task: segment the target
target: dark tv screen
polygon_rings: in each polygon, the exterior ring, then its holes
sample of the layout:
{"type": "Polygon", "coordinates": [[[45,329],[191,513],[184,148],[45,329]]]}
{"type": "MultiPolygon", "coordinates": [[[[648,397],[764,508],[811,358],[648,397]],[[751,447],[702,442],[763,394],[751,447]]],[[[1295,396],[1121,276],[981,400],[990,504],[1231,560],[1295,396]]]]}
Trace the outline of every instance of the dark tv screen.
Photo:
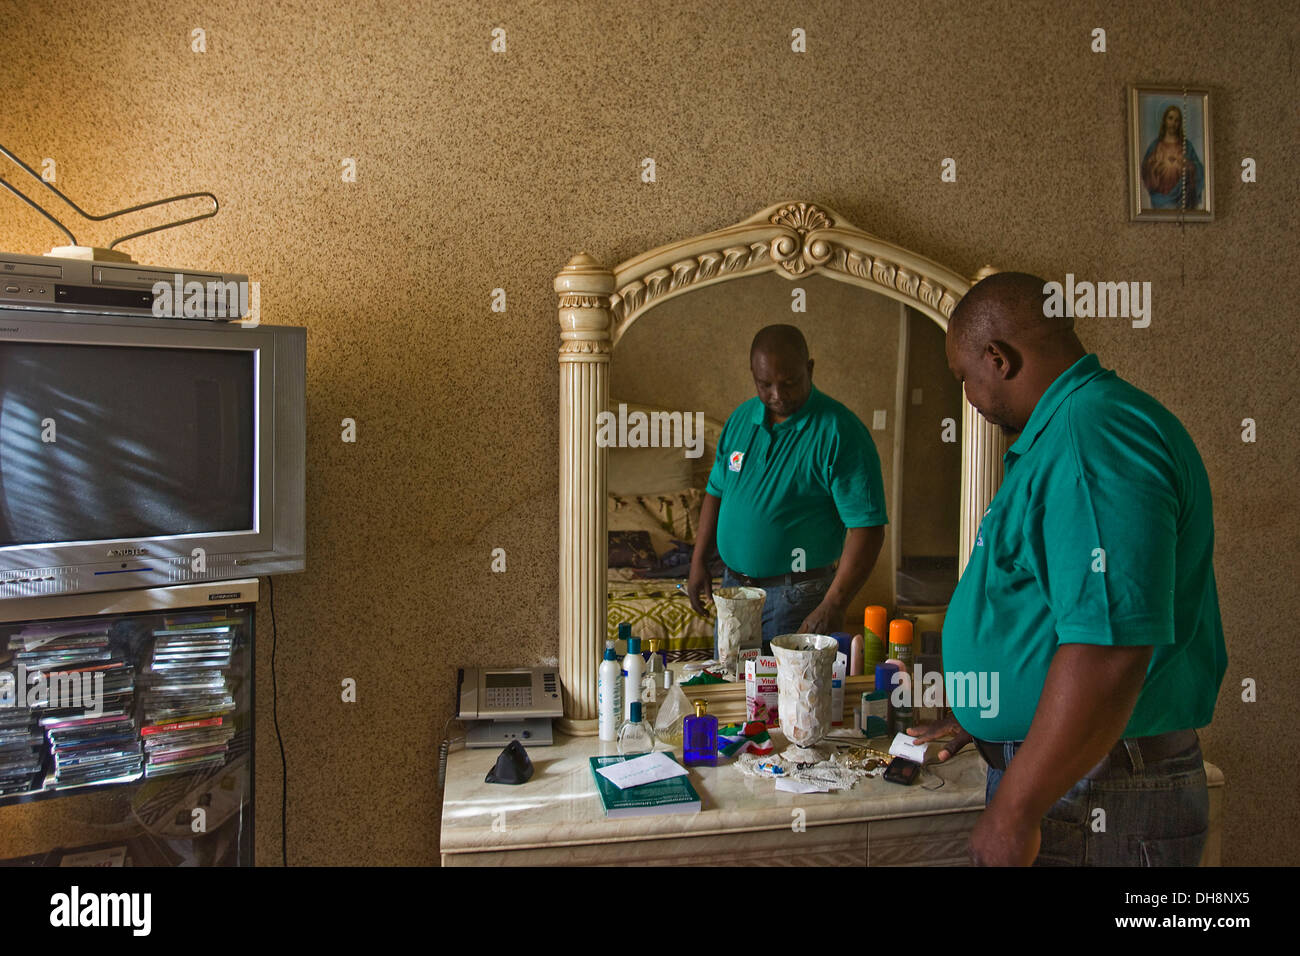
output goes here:
{"type": "Polygon", "coordinates": [[[122,539],[209,532],[254,530],[255,356],[251,351],[0,342],[0,546],[122,539]]]}

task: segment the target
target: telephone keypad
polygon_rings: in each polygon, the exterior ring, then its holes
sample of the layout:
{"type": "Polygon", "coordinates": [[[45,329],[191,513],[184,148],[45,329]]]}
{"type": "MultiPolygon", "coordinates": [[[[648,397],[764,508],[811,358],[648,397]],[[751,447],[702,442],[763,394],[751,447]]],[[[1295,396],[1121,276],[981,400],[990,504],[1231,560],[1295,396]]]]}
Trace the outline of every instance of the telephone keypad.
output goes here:
{"type": "Polygon", "coordinates": [[[531,688],[487,688],[486,693],[488,709],[496,711],[531,707],[532,703],[532,693],[531,688]]]}

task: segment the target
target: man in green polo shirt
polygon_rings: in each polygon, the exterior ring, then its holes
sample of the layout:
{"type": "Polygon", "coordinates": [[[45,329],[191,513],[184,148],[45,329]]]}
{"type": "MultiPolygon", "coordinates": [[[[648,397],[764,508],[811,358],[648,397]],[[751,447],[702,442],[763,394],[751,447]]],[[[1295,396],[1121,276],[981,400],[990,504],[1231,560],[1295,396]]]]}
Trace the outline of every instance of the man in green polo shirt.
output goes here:
{"type": "Polygon", "coordinates": [[[1075,336],[1072,319],[1045,316],[1043,279],[1018,273],[1000,273],[982,280],[957,304],[947,332],[947,359],[973,407],[1005,433],[1019,435],[1004,457],[1005,479],[981,521],[972,553],[947,611],[942,640],[946,685],[955,720],[922,730],[921,741],[957,733],[939,754],[945,760],[972,739],[990,764],[986,809],[972,835],[971,854],[976,863],[1022,865],[1196,865],[1208,827],[1208,794],[1196,729],[1209,723],[1227,664],[1212,562],[1213,530],[1209,479],[1192,440],[1177,419],[1156,400],[1101,367],[1075,336]]]}
{"type": "Polygon", "coordinates": [[[768,591],[763,611],[763,650],[767,654],[771,638],[782,633],[829,633],[841,629],[845,610],[870,573],[881,547],[886,514],[879,457],[867,428],[852,411],[812,386],[813,365],[802,332],[790,325],[771,325],[759,331],[751,345],[750,366],[757,394],[733,411],[722,430],[701,513],[688,584],[688,594],[696,613],[705,614],[702,597],[711,597],[711,577],[706,563],[715,545],[727,569],[725,586],[756,585],[768,591]]]}

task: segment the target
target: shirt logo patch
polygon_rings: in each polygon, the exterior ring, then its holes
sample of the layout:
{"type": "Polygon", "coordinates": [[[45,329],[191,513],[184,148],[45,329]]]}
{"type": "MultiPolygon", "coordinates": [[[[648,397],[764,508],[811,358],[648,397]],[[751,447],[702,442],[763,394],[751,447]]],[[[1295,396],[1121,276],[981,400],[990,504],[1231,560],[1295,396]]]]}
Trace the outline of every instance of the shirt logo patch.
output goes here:
{"type": "Polygon", "coordinates": [[[744,456],[744,452],[734,451],[729,456],[728,467],[730,471],[740,473],[744,456]]]}

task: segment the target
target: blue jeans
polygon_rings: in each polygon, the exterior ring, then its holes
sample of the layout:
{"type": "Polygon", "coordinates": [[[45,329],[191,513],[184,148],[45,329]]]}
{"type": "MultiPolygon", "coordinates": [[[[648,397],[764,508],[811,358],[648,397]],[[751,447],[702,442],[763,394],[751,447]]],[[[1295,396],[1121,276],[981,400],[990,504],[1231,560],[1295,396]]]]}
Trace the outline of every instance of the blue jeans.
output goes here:
{"type": "MultiPolygon", "coordinates": [[[[1198,866],[1208,834],[1209,816],[1208,789],[1199,742],[1181,753],[1151,764],[1143,764],[1139,754],[1133,763],[1127,757],[1112,758],[1106,770],[1094,779],[1081,779],[1048,811],[1041,824],[1041,847],[1034,866],[1198,866]]],[[[989,767],[986,786],[986,805],[991,801],[1004,772],[989,767]]],[[[1008,765],[1022,742],[1001,743],[1008,765]]]]}
{"type": "MultiPolygon", "coordinates": [[[[767,656],[771,653],[770,642],[773,637],[783,634],[796,633],[804,620],[822,601],[833,580],[833,574],[822,578],[805,580],[792,585],[765,586],[766,597],[762,614],[762,653],[767,656]]],[[[727,587],[743,586],[728,568],[722,579],[722,586],[727,587]]],[[[715,624],[714,656],[718,655],[716,623],[715,624]]]]}

